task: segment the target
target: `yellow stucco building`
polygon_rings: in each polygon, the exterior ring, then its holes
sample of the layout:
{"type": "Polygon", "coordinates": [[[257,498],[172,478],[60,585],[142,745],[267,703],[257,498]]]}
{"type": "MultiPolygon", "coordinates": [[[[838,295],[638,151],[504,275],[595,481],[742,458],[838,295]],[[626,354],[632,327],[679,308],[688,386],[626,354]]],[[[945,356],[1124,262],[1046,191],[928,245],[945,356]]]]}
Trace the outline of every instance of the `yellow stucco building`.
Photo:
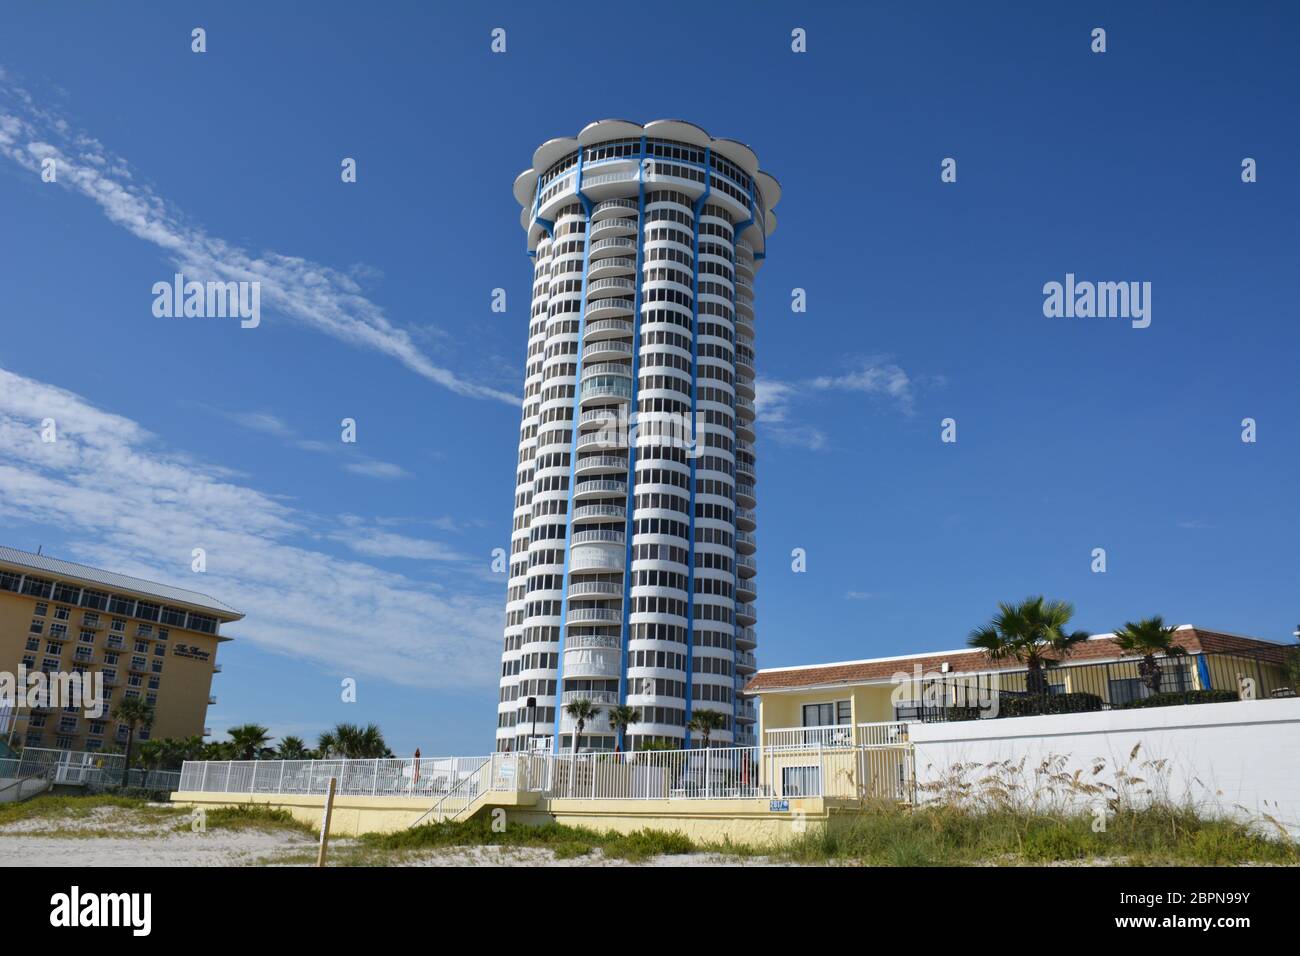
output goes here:
{"type": "Polygon", "coordinates": [[[5,739],[24,746],[87,751],[107,750],[125,743],[127,728],[110,717],[114,705],[126,697],[140,697],[155,708],[152,727],[137,732],[138,740],[205,735],[206,708],[214,702],[211,686],[220,644],[232,638],[219,634],[221,625],[242,619],[242,613],[207,595],[41,555],[0,546],[0,671],[7,672],[12,686],[19,672],[82,676],[102,680],[102,705],[97,716],[88,716],[86,707],[26,706],[21,698],[4,715],[5,739]]]}

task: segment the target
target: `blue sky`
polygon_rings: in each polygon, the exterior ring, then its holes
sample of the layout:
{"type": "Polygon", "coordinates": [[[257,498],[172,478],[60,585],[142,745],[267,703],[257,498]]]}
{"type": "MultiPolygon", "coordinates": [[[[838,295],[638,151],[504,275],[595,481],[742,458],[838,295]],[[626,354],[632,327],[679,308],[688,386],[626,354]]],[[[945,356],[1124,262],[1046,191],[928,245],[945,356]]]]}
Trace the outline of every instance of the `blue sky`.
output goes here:
{"type": "Polygon", "coordinates": [[[437,11],[427,4],[285,6],[235,2],[7,5],[0,20],[0,541],[205,590],[249,612],[222,651],[213,728],[251,720],[310,737],[338,720],[379,722],[397,752],[481,752],[491,748],[505,581],[489,569],[492,548],[508,546],[530,275],[511,184],[538,144],[601,118],[682,118],[750,144],[785,190],[758,284],[760,665],[773,666],[955,647],[1003,601],[1038,592],[1075,601],[1079,627],[1101,632],[1143,615],[1283,640],[1300,619],[1297,249],[1297,13],[1283,4],[1216,9],[1204,4],[948,5],[656,4],[653,15],[570,16],[523,3],[437,11]],[[257,257],[280,282],[257,330],[227,320],[155,319],[150,288],[183,261],[208,269],[257,257]],[[1041,287],[1069,272],[1094,281],[1151,281],[1153,323],[1043,317],[1041,287]],[[57,184],[41,183],[38,159],[52,149],[69,164],[57,184]],[[61,422],[61,442],[41,446],[36,429],[47,415],[61,422]],[[191,548],[208,549],[207,574],[189,572],[191,548]],[[340,703],[339,681],[358,679],[358,703],[340,703]],[[338,441],[342,417],[357,419],[357,444],[338,441]],[[358,183],[340,182],[341,158],[357,158],[358,183]],[[192,27],[207,29],[208,53],[190,53],[192,27]],[[507,53],[489,52],[491,28],[507,29],[507,53]],[[792,28],[808,30],[808,53],[790,52],[792,28]],[[1089,32],[1107,29],[1108,52],[1090,53],[1089,32]],[[1258,160],[1258,183],[1241,183],[1242,158],[1258,160]],[[957,183],[940,183],[942,158],[957,159],[957,183]],[[942,418],[957,419],[957,443],[940,443],[942,418]],[[791,549],[807,549],[807,573],[790,572],[791,549]],[[1240,441],[1242,418],[1258,420],[1258,442],[1240,441]],[[495,287],[509,292],[505,315],[489,311],[495,287]],[[807,289],[808,312],[790,312],[794,287],[807,289]],[[1095,547],[1107,549],[1107,573],[1090,572],[1095,547]]]}

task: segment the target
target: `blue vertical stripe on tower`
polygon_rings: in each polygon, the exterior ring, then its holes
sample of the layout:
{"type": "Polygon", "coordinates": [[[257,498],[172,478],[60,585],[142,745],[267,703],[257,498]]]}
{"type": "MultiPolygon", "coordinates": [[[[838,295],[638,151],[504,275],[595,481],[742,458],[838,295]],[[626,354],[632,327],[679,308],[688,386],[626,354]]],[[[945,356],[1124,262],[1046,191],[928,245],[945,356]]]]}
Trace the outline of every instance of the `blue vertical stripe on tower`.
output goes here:
{"type": "MultiPolygon", "coordinates": [[[[737,561],[739,556],[738,543],[738,516],[739,504],[737,498],[738,477],[735,473],[734,462],[738,460],[739,454],[734,444],[738,439],[738,416],[737,405],[739,373],[736,366],[740,339],[738,332],[738,245],[742,232],[754,222],[754,189],[751,177],[749,217],[733,227],[732,277],[733,373],[733,395],[732,404],[733,426],[733,551],[737,561]]],[[[738,638],[740,627],[735,615],[734,608],[738,601],[738,564],[733,561],[733,644],[732,648],[733,660],[732,682],[733,696],[733,714],[731,724],[734,745],[739,731],[738,714],[741,702],[738,690],[739,681],[736,666],[739,653],[738,638]]]]}

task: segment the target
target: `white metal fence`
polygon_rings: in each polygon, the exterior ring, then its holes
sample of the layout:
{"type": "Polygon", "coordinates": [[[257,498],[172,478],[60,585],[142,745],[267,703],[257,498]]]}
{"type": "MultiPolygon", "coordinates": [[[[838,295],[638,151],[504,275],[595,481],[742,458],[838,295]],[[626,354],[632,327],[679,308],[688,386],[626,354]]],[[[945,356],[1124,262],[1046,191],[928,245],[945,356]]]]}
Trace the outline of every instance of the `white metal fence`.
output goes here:
{"type": "Polygon", "coordinates": [[[444,796],[454,791],[489,761],[490,757],[439,757],[432,758],[281,760],[241,761],[185,761],[180,772],[180,790],[196,792],[263,793],[274,794],[320,794],[326,792],[330,777],[338,780],[336,792],[344,795],[444,796]]]}
{"type": "Polygon", "coordinates": [[[732,747],[667,751],[557,753],[544,752],[498,753],[483,757],[353,760],[185,762],[179,789],[192,792],[281,794],[324,794],[331,776],[337,780],[336,792],[342,795],[421,796],[434,801],[422,819],[451,820],[463,818],[485,793],[533,791],[555,798],[597,800],[674,800],[830,797],[911,801],[913,792],[913,759],[904,724],[859,726],[858,743],[818,734],[766,747],[732,747]]]}
{"type": "MultiPolygon", "coordinates": [[[[26,748],[17,759],[0,759],[0,777],[15,778],[44,776],[54,785],[81,786],[93,789],[120,787],[123,783],[124,759],[123,755],[58,750],[42,748],[26,748]]],[[[147,770],[138,768],[131,770],[126,782],[129,787],[168,792],[177,790],[182,775],[176,771],[147,770]]]]}

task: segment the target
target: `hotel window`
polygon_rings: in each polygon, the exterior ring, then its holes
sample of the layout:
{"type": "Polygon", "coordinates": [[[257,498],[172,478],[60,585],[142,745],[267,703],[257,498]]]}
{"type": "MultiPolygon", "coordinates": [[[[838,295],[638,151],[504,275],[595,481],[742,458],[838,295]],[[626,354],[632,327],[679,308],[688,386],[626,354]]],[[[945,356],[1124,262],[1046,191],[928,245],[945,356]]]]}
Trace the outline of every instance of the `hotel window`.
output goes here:
{"type": "Polygon", "coordinates": [[[161,623],[172,626],[184,627],[186,622],[186,613],[181,609],[165,606],[162,611],[161,619],[161,623]]]}
{"type": "Polygon", "coordinates": [[[160,686],[160,678],[155,676],[148,679],[148,689],[153,690],[158,690],[160,686]]]}
{"type": "MultiPolygon", "coordinates": [[[[128,675],[128,686],[133,687],[140,687],[143,683],[143,678],[138,675],[128,675]]],[[[129,692],[127,696],[131,696],[129,692]]]]}
{"type": "Polygon", "coordinates": [[[147,653],[149,645],[147,641],[136,641],[134,645],[134,651],[137,653],[147,653]]]}
{"type": "Polygon", "coordinates": [[[166,651],[165,646],[158,644],[160,645],[155,645],[153,653],[157,657],[165,657],[166,651]]]}
{"type": "Polygon", "coordinates": [[[157,621],[159,617],[160,609],[159,605],[141,601],[137,604],[135,616],[142,619],[152,621],[157,621]]]}
{"type": "Polygon", "coordinates": [[[95,632],[92,630],[81,630],[79,636],[79,643],[93,644],[95,637],[95,632]]]}
{"type": "Polygon", "coordinates": [[[152,637],[153,625],[149,624],[141,624],[137,626],[137,637],[152,637]]]}
{"type": "Polygon", "coordinates": [[[67,625],[58,623],[52,623],[50,627],[50,638],[56,640],[66,640],[67,636],[67,625]]]}
{"type": "Polygon", "coordinates": [[[63,735],[56,735],[55,743],[56,749],[71,749],[73,745],[73,739],[71,736],[63,735]]]}
{"type": "Polygon", "coordinates": [[[39,637],[33,637],[28,637],[25,649],[29,651],[38,651],[40,648],[40,641],[39,637]]]}
{"type": "Polygon", "coordinates": [[[146,696],[146,703],[151,706],[156,706],[157,702],[157,695],[151,693],[146,696]]]}
{"type": "Polygon", "coordinates": [[[66,607],[61,606],[55,608],[54,617],[58,620],[65,621],[70,619],[70,609],[66,607]]]}
{"type": "Polygon", "coordinates": [[[43,733],[38,730],[36,731],[28,731],[25,740],[26,746],[33,747],[39,747],[43,738],[43,733]]]}
{"type": "Polygon", "coordinates": [[[83,626],[92,628],[99,626],[99,614],[92,612],[84,612],[82,619],[83,626]]]}
{"type": "Polygon", "coordinates": [[[816,795],[820,793],[820,769],[814,765],[803,767],[782,767],[782,792],[784,797],[816,795]]]}
{"type": "Polygon", "coordinates": [[[53,600],[57,602],[61,602],[74,605],[78,603],[81,589],[63,583],[55,584],[53,591],[53,600]]]}
{"type": "Polygon", "coordinates": [[[60,661],[58,657],[45,657],[42,662],[42,670],[47,673],[58,671],[60,665],[60,661]]]}
{"type": "Polygon", "coordinates": [[[117,664],[120,655],[111,651],[107,651],[105,654],[105,664],[117,664]]]}
{"type": "MultiPolygon", "coordinates": [[[[90,590],[85,590],[82,595],[80,603],[82,607],[91,608],[102,611],[107,609],[109,596],[107,593],[90,590]]],[[[93,615],[97,622],[99,615],[93,615]]]]}
{"type": "Polygon", "coordinates": [[[161,674],[163,670],[163,661],[153,661],[151,669],[153,674],[161,674]]]}
{"type": "Polygon", "coordinates": [[[92,722],[89,726],[88,733],[93,736],[102,736],[105,730],[105,723],[101,722],[92,722]]]}
{"type": "Polygon", "coordinates": [[[62,645],[53,640],[46,643],[46,654],[56,655],[60,655],[62,651],[62,645]]]}
{"type": "Polygon", "coordinates": [[[74,717],[64,717],[60,719],[59,728],[60,732],[69,733],[75,733],[77,726],[77,719],[74,717]]]}
{"type": "Polygon", "coordinates": [[[22,664],[27,670],[31,670],[35,668],[35,655],[25,655],[22,659],[22,664]]]}
{"type": "Polygon", "coordinates": [[[43,632],[44,626],[44,622],[39,620],[33,619],[30,624],[29,631],[31,633],[39,634],[43,632]]]}
{"type": "Polygon", "coordinates": [[[0,590],[15,592],[20,590],[21,575],[14,572],[0,571],[0,590]]]}
{"type": "Polygon", "coordinates": [[[102,672],[104,683],[111,683],[117,681],[117,674],[115,669],[104,669],[102,672]]]}
{"type": "Polygon", "coordinates": [[[134,613],[135,605],[135,601],[116,595],[110,596],[109,607],[109,613],[130,616],[134,613]]]}
{"type": "Polygon", "coordinates": [[[157,639],[160,641],[166,641],[169,636],[169,629],[164,627],[159,627],[157,635],[157,639]]]}
{"type": "Polygon", "coordinates": [[[47,721],[47,717],[42,714],[40,715],[36,715],[31,717],[29,725],[34,728],[45,728],[47,721]]]}
{"type": "Polygon", "coordinates": [[[847,725],[851,723],[851,701],[847,700],[803,705],[802,710],[802,726],[807,727],[847,725]]]}
{"type": "Polygon", "coordinates": [[[110,623],[110,631],[118,633],[124,633],[126,621],[119,618],[115,618],[110,623]]]}
{"type": "Polygon", "coordinates": [[[89,752],[93,752],[101,750],[103,746],[103,740],[88,739],[85,744],[85,750],[89,752]]]}

